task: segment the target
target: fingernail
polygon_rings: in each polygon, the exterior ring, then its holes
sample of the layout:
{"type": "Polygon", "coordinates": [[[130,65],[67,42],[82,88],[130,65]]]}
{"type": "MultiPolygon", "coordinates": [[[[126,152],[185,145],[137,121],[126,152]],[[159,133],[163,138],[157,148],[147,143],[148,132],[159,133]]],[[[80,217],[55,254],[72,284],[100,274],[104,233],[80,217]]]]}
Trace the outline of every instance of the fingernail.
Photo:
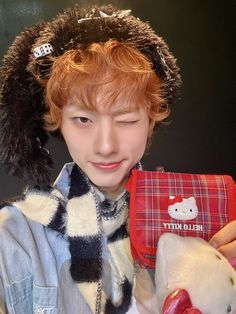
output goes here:
{"type": "Polygon", "coordinates": [[[236,257],[234,257],[234,258],[229,261],[229,262],[231,265],[231,266],[235,267],[236,265],[236,257]]]}

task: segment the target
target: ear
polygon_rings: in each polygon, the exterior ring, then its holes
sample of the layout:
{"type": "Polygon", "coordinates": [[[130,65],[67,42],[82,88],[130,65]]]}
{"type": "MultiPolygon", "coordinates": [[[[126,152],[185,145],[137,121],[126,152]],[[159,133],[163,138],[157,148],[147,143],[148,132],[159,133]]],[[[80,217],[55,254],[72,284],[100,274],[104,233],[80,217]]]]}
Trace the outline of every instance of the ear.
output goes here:
{"type": "Polygon", "coordinates": [[[192,250],[197,252],[199,244],[199,240],[189,237],[182,237],[178,235],[171,233],[164,233],[160,238],[158,243],[156,265],[156,272],[155,277],[157,293],[158,298],[162,303],[166,296],[173,291],[169,289],[182,287],[187,280],[186,279],[191,271],[191,263],[189,264],[190,268],[188,267],[188,263],[185,261],[189,259],[189,254],[192,250]]]}
{"type": "Polygon", "coordinates": [[[173,279],[172,275],[170,270],[173,269],[176,264],[176,261],[182,257],[189,248],[184,238],[175,234],[171,233],[164,233],[160,238],[158,244],[157,252],[156,267],[156,287],[161,291],[162,287],[167,287],[169,282],[173,279]]]}
{"type": "Polygon", "coordinates": [[[192,203],[196,204],[196,201],[194,197],[193,196],[188,198],[192,203]]]}
{"type": "Polygon", "coordinates": [[[177,259],[179,255],[180,256],[183,256],[188,249],[189,251],[189,244],[188,239],[172,233],[164,233],[160,238],[158,243],[157,258],[157,264],[160,263],[163,265],[167,265],[168,264],[172,261],[177,259]]]}

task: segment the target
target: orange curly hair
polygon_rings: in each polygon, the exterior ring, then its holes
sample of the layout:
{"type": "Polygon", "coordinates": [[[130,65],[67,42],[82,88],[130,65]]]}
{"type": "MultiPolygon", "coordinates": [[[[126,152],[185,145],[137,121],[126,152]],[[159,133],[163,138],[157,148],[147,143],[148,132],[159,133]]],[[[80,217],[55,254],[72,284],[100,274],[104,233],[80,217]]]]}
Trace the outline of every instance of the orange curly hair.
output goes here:
{"type": "Polygon", "coordinates": [[[131,108],[146,107],[152,125],[165,119],[169,114],[169,109],[166,101],[162,96],[163,84],[152,69],[152,65],[138,49],[127,44],[121,43],[115,40],[110,40],[104,43],[93,43],[82,49],[72,50],[67,51],[61,56],[54,59],[51,73],[49,79],[41,83],[45,86],[45,96],[47,111],[44,117],[47,130],[54,131],[60,129],[61,119],[61,108],[74,98],[83,107],[90,110],[96,110],[98,93],[102,93],[103,105],[108,108],[113,104],[118,97],[124,97],[126,104],[131,108]]]}

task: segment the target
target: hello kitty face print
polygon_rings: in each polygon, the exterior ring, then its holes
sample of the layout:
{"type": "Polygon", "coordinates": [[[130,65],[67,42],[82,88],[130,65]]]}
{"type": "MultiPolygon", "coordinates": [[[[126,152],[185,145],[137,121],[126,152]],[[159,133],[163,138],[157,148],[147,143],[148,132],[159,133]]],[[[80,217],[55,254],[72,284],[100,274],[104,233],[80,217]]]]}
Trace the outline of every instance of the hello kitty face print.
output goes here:
{"type": "Polygon", "coordinates": [[[190,220],[195,219],[198,215],[198,210],[195,199],[194,197],[184,198],[180,196],[171,196],[170,195],[169,200],[168,212],[171,217],[178,220],[190,220]]]}

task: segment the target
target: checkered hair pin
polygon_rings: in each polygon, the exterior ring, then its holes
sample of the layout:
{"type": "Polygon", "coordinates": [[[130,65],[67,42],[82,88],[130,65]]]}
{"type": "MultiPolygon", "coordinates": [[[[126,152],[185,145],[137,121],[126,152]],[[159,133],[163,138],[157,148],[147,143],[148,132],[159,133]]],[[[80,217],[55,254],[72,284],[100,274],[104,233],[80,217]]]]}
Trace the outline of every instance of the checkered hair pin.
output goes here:
{"type": "Polygon", "coordinates": [[[34,56],[37,58],[47,55],[53,52],[53,49],[51,44],[47,43],[44,44],[35,48],[33,51],[34,56]]]}

